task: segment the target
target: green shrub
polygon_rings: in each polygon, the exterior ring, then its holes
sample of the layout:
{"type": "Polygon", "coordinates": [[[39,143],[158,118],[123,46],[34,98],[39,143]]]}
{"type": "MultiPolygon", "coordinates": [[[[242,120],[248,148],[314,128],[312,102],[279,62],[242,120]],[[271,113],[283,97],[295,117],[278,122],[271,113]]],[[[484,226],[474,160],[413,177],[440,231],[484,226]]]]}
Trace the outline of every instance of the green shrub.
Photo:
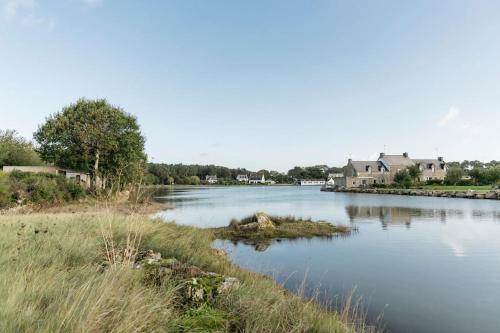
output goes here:
{"type": "Polygon", "coordinates": [[[7,175],[0,171],[0,208],[2,208],[6,207],[10,205],[12,201],[10,194],[9,188],[8,179],[7,175]]]}
{"type": "Polygon", "coordinates": [[[197,308],[189,309],[181,318],[181,322],[182,330],[186,332],[206,332],[221,331],[225,328],[225,323],[224,312],[218,309],[217,309],[205,304],[197,308]]]}
{"type": "Polygon", "coordinates": [[[401,187],[405,188],[409,188],[412,184],[412,179],[407,169],[404,169],[397,172],[394,177],[394,182],[401,187]]]}
{"type": "Polygon", "coordinates": [[[36,173],[13,171],[8,175],[8,187],[10,194],[10,200],[24,203],[47,204],[52,204],[73,201],[85,197],[86,193],[83,187],[71,180],[67,179],[63,176],[45,173],[36,173]]]}
{"type": "Polygon", "coordinates": [[[461,186],[473,186],[474,184],[473,180],[471,179],[462,179],[458,181],[457,180],[456,185],[461,186]]]}
{"type": "Polygon", "coordinates": [[[444,184],[443,180],[437,179],[430,179],[425,182],[426,185],[442,185],[444,184]]]}

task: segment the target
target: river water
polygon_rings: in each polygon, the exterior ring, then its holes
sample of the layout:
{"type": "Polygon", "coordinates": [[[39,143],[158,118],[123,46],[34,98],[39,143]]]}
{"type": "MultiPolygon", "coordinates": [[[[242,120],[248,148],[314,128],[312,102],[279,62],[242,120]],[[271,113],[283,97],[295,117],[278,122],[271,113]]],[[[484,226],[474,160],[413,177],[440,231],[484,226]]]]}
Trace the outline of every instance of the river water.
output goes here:
{"type": "Polygon", "coordinates": [[[259,211],[275,215],[291,215],[358,227],[351,236],[328,239],[305,239],[290,241],[282,240],[259,246],[218,240],[214,245],[227,250],[233,262],[245,268],[271,276],[286,288],[295,292],[301,288],[306,296],[316,294],[321,302],[334,305],[352,291],[362,300],[369,321],[381,315],[383,324],[389,332],[500,332],[500,201],[365,194],[320,192],[319,187],[273,186],[258,186],[224,187],[210,186],[206,187],[177,187],[160,195],[159,199],[173,204],[175,209],[159,213],[164,219],[201,227],[226,226],[232,218],[241,218],[259,211]]]}

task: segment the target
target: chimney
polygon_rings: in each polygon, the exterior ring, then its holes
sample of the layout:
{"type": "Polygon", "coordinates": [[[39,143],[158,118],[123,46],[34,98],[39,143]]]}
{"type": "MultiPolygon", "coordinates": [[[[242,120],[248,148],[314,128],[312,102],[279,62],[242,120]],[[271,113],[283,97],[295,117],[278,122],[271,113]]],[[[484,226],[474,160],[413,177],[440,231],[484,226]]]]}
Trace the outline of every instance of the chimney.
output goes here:
{"type": "Polygon", "coordinates": [[[386,153],[381,152],[379,156],[379,158],[384,158],[385,154],[386,153]]]}
{"type": "Polygon", "coordinates": [[[407,152],[404,152],[403,155],[403,157],[408,158],[408,156],[409,156],[407,152]]]}

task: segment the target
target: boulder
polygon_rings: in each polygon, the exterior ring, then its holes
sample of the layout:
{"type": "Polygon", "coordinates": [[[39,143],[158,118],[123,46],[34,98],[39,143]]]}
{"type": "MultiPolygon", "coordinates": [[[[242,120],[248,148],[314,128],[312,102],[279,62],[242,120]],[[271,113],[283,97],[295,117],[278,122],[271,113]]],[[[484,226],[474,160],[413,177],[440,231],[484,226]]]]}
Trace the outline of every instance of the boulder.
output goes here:
{"type": "Polygon", "coordinates": [[[497,194],[494,192],[487,192],[487,194],[486,192],[484,196],[485,198],[486,199],[495,199],[497,198],[497,194]]]}
{"type": "Polygon", "coordinates": [[[191,278],[186,285],[186,296],[189,301],[196,304],[208,303],[213,301],[219,294],[227,292],[233,288],[240,286],[240,280],[234,277],[227,277],[211,272],[203,272],[200,276],[191,278]]]}
{"type": "Polygon", "coordinates": [[[257,228],[261,230],[264,229],[274,229],[275,227],[272,221],[265,213],[259,212],[255,214],[255,215],[257,222],[257,228]]]}
{"type": "Polygon", "coordinates": [[[220,294],[226,292],[231,289],[236,288],[240,286],[240,280],[234,277],[225,277],[222,283],[218,288],[217,290],[218,294],[220,294]]]}
{"type": "Polygon", "coordinates": [[[474,198],[475,196],[475,191],[469,190],[465,193],[465,197],[468,198],[474,198]]]}

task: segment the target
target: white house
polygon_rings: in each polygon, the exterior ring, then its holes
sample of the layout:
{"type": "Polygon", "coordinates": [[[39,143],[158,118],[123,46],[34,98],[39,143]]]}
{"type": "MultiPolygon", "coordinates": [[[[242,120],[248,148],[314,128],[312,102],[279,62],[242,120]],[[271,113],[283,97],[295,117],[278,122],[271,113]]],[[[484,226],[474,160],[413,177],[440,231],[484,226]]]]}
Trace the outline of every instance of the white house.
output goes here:
{"type": "Polygon", "coordinates": [[[236,179],[237,181],[246,183],[250,180],[249,179],[248,175],[244,174],[239,174],[241,175],[237,175],[236,179]]]}
{"type": "Polygon", "coordinates": [[[260,175],[259,177],[259,175],[251,176],[248,181],[249,184],[265,184],[266,182],[264,174],[260,175]]]}
{"type": "Polygon", "coordinates": [[[217,177],[216,175],[206,175],[205,178],[206,182],[208,182],[210,184],[216,184],[218,182],[217,177]]]}
{"type": "Polygon", "coordinates": [[[329,187],[331,187],[335,186],[335,182],[334,178],[336,177],[331,177],[333,178],[328,178],[328,180],[327,180],[325,185],[329,187]]]}

